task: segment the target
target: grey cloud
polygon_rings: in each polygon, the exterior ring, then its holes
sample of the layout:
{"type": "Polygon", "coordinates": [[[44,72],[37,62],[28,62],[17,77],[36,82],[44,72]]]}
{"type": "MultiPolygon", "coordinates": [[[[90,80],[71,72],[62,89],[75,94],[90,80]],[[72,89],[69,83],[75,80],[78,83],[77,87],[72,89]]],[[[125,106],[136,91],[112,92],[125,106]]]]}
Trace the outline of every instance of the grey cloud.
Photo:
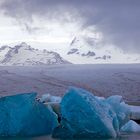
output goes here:
{"type": "Polygon", "coordinates": [[[31,24],[29,24],[25,22],[26,23],[22,23],[23,26],[26,31],[28,31],[28,33],[32,34],[37,32],[38,31],[42,30],[42,28],[40,27],[33,27],[29,25],[31,24]]]}
{"type": "Polygon", "coordinates": [[[22,20],[27,21],[32,21],[32,16],[36,15],[43,18],[49,17],[52,18],[58,18],[62,19],[65,17],[65,20],[69,19],[68,18],[64,16],[66,14],[64,13],[68,12],[72,15],[73,14],[77,14],[74,12],[78,12],[84,20],[83,25],[83,27],[91,26],[92,25],[96,25],[97,28],[103,32],[105,36],[107,41],[111,42],[117,45],[125,50],[135,51],[140,52],[140,38],[139,40],[140,34],[140,1],[138,0],[4,0],[2,5],[1,3],[1,9],[4,10],[5,14],[9,16],[11,16],[22,21],[22,20]]]}

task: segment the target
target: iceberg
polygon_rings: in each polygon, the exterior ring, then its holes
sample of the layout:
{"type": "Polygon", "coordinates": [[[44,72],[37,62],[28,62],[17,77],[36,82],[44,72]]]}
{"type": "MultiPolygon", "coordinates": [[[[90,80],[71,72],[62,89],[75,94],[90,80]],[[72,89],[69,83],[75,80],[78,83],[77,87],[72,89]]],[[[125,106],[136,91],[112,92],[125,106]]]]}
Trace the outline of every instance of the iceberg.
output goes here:
{"type": "Polygon", "coordinates": [[[129,105],[130,111],[131,112],[130,117],[131,119],[136,121],[140,121],[140,106],[137,106],[129,105]]]}
{"type": "Polygon", "coordinates": [[[116,113],[119,124],[119,129],[130,120],[130,109],[129,105],[125,104],[125,102],[123,100],[122,96],[116,95],[115,95],[108,97],[106,100],[106,101],[109,105],[110,103],[110,105],[112,108],[116,113]]]}
{"type": "Polygon", "coordinates": [[[132,133],[133,132],[140,132],[140,125],[138,124],[134,121],[130,120],[129,122],[124,125],[121,129],[121,131],[126,132],[132,133]]]}
{"type": "Polygon", "coordinates": [[[4,97],[0,98],[0,136],[34,136],[39,135],[48,134],[52,133],[53,129],[58,126],[57,116],[52,110],[50,106],[47,106],[42,103],[37,101],[36,98],[36,93],[27,93],[23,94],[19,94],[17,95],[4,97]]]}
{"type": "Polygon", "coordinates": [[[51,101],[50,100],[51,95],[49,94],[43,94],[39,100],[39,101],[43,103],[51,101]]]}
{"type": "Polygon", "coordinates": [[[119,120],[117,115],[113,107],[105,100],[101,100],[96,97],[91,93],[85,90],[73,87],[68,90],[68,91],[64,96],[60,104],[61,112],[61,119],[60,126],[54,129],[53,133],[53,137],[65,138],[66,137],[83,138],[87,138],[110,137],[108,138],[113,137],[113,138],[117,137],[118,134],[119,136],[119,120]]]}

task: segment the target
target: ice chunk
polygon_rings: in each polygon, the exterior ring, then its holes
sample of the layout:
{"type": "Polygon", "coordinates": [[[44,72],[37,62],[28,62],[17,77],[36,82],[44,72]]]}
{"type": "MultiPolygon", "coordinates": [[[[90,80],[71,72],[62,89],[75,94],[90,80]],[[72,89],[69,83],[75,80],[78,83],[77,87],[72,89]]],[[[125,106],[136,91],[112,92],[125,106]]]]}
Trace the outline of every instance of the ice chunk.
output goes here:
{"type": "Polygon", "coordinates": [[[100,100],[105,100],[105,98],[103,97],[96,96],[94,97],[100,100]]]}
{"type": "Polygon", "coordinates": [[[50,100],[51,95],[49,94],[43,94],[40,99],[41,102],[49,102],[50,100]]]}
{"type": "Polygon", "coordinates": [[[129,105],[125,104],[123,100],[122,96],[116,95],[115,95],[108,97],[106,100],[106,102],[110,104],[113,109],[116,113],[119,123],[119,128],[120,128],[126,123],[130,120],[130,109],[129,105]]]}
{"type": "Polygon", "coordinates": [[[129,105],[130,111],[131,113],[130,118],[133,120],[140,120],[140,106],[135,106],[129,105]]]}
{"type": "Polygon", "coordinates": [[[61,97],[57,96],[51,96],[50,102],[59,102],[60,103],[62,99],[61,97]]]}
{"type": "Polygon", "coordinates": [[[52,106],[51,107],[56,114],[59,115],[60,115],[60,103],[48,102],[50,103],[46,103],[46,105],[52,106]]]}
{"type": "Polygon", "coordinates": [[[140,132],[140,125],[139,125],[135,122],[131,120],[129,122],[124,125],[121,129],[121,131],[126,132],[140,132]]]}
{"type": "Polygon", "coordinates": [[[59,127],[55,129],[53,133],[53,137],[76,137],[83,138],[83,137],[87,138],[102,137],[115,137],[118,135],[119,131],[119,124],[116,113],[114,111],[111,107],[106,101],[98,99],[92,94],[82,89],[75,88],[71,88],[65,95],[62,99],[61,106],[61,112],[62,118],[59,127]]]}
{"type": "Polygon", "coordinates": [[[61,102],[61,97],[57,96],[53,96],[49,94],[46,94],[42,95],[42,96],[40,100],[42,102],[61,102]]]}
{"type": "Polygon", "coordinates": [[[1,98],[0,99],[0,136],[32,136],[46,134],[50,134],[57,125],[58,125],[57,118],[56,114],[52,111],[50,107],[48,107],[41,103],[36,100],[36,93],[31,93],[27,94],[21,94],[13,96],[9,96],[1,98]]]}

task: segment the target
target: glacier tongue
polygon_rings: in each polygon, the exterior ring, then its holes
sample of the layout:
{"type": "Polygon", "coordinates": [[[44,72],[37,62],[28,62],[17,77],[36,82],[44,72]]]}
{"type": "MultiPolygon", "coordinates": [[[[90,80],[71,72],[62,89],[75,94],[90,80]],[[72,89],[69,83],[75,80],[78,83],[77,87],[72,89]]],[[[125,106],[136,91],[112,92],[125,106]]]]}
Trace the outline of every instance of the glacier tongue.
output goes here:
{"type": "Polygon", "coordinates": [[[52,108],[47,107],[43,104],[37,101],[36,98],[36,93],[31,93],[29,94],[21,94],[13,96],[9,96],[1,98],[0,99],[0,136],[33,136],[37,135],[50,134],[57,125],[58,125],[57,118],[56,114],[50,109],[52,108]]]}
{"type": "Polygon", "coordinates": [[[107,99],[101,100],[96,97],[91,93],[82,89],[75,88],[71,88],[62,99],[61,106],[61,113],[62,117],[61,119],[60,126],[55,129],[54,128],[53,137],[59,137],[63,138],[68,137],[77,137],[81,138],[86,137],[84,138],[104,137],[117,137],[118,134],[119,136],[120,126],[122,126],[122,121],[124,120],[128,120],[124,118],[127,118],[129,114],[129,109],[123,105],[122,106],[119,100],[115,103],[114,104],[110,101],[115,101],[115,98],[118,99],[118,97],[110,97],[112,98],[105,100],[107,99]],[[118,108],[113,105],[119,105],[119,108],[118,108]],[[124,111],[124,114],[121,112],[124,111]]]}

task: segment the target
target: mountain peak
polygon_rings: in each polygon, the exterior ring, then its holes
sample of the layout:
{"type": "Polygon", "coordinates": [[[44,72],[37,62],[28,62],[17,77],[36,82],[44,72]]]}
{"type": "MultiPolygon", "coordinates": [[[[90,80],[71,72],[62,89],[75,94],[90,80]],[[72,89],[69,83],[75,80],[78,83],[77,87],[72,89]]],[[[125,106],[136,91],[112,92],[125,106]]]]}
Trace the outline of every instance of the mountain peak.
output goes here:
{"type": "Polygon", "coordinates": [[[30,48],[30,47],[27,43],[23,42],[21,43],[20,44],[15,46],[14,48],[16,49],[25,48],[30,48]]]}
{"type": "Polygon", "coordinates": [[[25,42],[22,42],[19,46],[26,47],[30,46],[25,42]]]}
{"type": "Polygon", "coordinates": [[[40,50],[30,47],[31,46],[24,42],[20,43],[22,44],[16,45],[16,46],[12,48],[13,47],[9,48],[6,52],[4,49],[0,51],[0,65],[23,65],[21,66],[28,65],[43,65],[60,64],[68,64],[69,62],[63,59],[59,54],[55,52],[51,52],[40,50]]]}
{"type": "Polygon", "coordinates": [[[77,39],[77,37],[74,37],[70,44],[71,47],[75,42],[77,39]]]}
{"type": "Polygon", "coordinates": [[[11,47],[7,45],[3,45],[5,46],[0,47],[0,51],[4,51],[3,50],[11,48],[11,47]]]}
{"type": "Polygon", "coordinates": [[[140,58],[139,54],[131,54],[125,53],[119,48],[111,44],[107,44],[102,41],[98,36],[91,36],[87,34],[88,35],[80,35],[76,37],[74,37],[69,46],[67,53],[67,60],[71,62],[71,63],[80,64],[86,64],[103,63],[138,63],[140,62],[140,58]]]}

